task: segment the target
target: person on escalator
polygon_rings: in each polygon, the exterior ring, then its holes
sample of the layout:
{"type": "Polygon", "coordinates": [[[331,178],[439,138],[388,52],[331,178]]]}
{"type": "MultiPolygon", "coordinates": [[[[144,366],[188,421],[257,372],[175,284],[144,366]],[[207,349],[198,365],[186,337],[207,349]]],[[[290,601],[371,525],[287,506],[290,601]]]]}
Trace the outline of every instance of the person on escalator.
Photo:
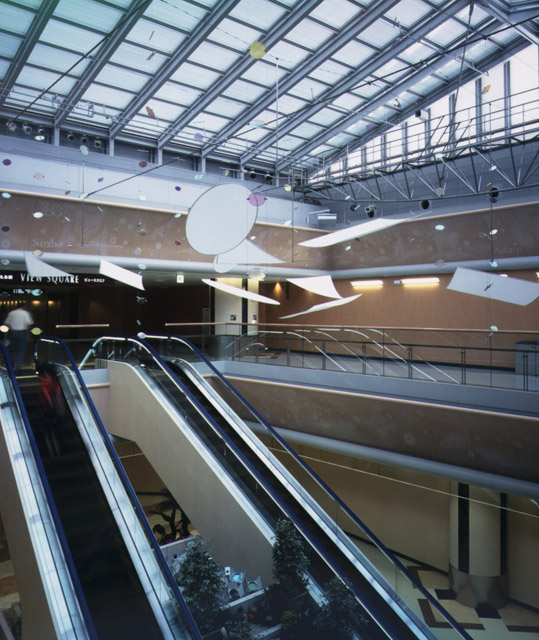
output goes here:
{"type": "Polygon", "coordinates": [[[65,400],[54,368],[49,365],[41,365],[38,371],[40,386],[40,400],[43,412],[43,435],[49,455],[54,458],[60,456],[60,449],[59,440],[57,432],[65,412],[65,400]]]}

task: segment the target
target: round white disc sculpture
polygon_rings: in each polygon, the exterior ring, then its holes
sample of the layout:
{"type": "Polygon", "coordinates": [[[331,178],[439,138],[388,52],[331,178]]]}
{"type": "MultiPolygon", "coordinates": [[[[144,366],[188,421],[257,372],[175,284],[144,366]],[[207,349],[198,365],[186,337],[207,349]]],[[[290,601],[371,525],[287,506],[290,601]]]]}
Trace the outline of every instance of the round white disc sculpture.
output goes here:
{"type": "Polygon", "coordinates": [[[216,255],[229,251],[238,245],[247,237],[255,223],[259,208],[249,202],[250,190],[243,186],[234,184],[224,184],[211,188],[200,196],[192,206],[187,217],[186,228],[186,237],[191,247],[200,253],[207,255],[216,255]]]}

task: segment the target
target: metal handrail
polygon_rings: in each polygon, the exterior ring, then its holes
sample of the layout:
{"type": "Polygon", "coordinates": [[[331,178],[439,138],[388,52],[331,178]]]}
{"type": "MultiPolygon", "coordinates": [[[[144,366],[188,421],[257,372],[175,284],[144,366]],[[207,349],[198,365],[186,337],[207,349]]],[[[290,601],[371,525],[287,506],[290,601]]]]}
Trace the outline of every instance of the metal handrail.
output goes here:
{"type": "Polygon", "coordinates": [[[77,597],[82,616],[86,625],[86,629],[91,640],[99,640],[82,588],[56,505],[38,448],[22,396],[8,352],[4,344],[0,341],[0,349],[3,354],[8,374],[23,423],[34,458],[43,489],[47,498],[49,509],[51,514],[70,578],[77,597]]]}
{"type": "MultiPolygon", "coordinates": [[[[175,340],[187,346],[209,367],[212,372],[251,412],[303,469],[343,510],[354,523],[376,546],[391,563],[396,566],[449,623],[462,638],[471,638],[459,624],[422,585],[408,570],[405,566],[333,491],[297,453],[243,396],[200,351],[195,345],[185,338],[175,335],[161,336],[168,340],[175,340]]],[[[157,336],[147,336],[153,338],[157,336]]]]}
{"type": "Polygon", "coordinates": [[[181,609],[186,623],[195,640],[203,640],[200,632],[170,570],[158,543],[151,529],[141,505],[129,480],[117,453],[103,424],[74,359],[66,343],[60,338],[39,336],[34,343],[34,359],[37,359],[38,342],[46,341],[55,343],[62,347],[76,377],[85,399],[88,404],[104,443],[141,524],[143,528],[164,576],[181,609]]]}

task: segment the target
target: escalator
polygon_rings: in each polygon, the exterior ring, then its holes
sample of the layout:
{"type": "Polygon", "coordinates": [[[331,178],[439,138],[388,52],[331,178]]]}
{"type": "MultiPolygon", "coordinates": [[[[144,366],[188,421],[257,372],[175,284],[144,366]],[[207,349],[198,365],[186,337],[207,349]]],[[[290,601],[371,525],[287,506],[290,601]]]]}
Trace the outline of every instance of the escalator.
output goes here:
{"type": "MultiPolygon", "coordinates": [[[[305,492],[294,490],[289,478],[283,481],[282,469],[272,468],[267,452],[260,456],[238,428],[235,417],[211,398],[201,376],[194,371],[190,363],[180,358],[169,357],[164,361],[147,341],[129,338],[127,346],[121,344],[120,339],[106,338],[93,350],[97,358],[111,358],[141,366],[137,367],[170,403],[235,482],[237,487],[251,502],[272,528],[280,518],[287,517],[294,523],[306,541],[305,550],[310,562],[309,575],[312,582],[322,595],[331,579],[336,576],[345,581],[355,595],[370,623],[360,631],[363,640],[385,640],[392,638],[403,640],[434,638],[432,634],[403,603],[396,605],[394,597],[374,585],[377,579],[358,560],[356,550],[352,551],[350,545],[337,544],[337,528],[320,509],[313,506],[314,501],[304,500],[305,492]]],[[[465,632],[458,628],[458,637],[470,638],[465,632]]]]}
{"type": "Polygon", "coordinates": [[[45,409],[40,399],[40,384],[39,375],[23,380],[20,386],[22,396],[56,506],[93,622],[99,639],[161,638],[162,634],[136,572],[117,524],[106,498],[75,420],[64,397],[62,403],[64,408],[54,413],[45,409]]]}
{"type": "MultiPolygon", "coordinates": [[[[49,363],[42,358],[38,361],[36,374],[10,379],[21,406],[20,412],[33,445],[48,501],[55,514],[57,528],[64,545],[64,558],[74,566],[72,578],[82,594],[80,598],[89,629],[89,637],[101,640],[136,640],[141,639],[199,640],[200,635],[182,598],[123,471],[99,418],[92,420],[95,409],[79,391],[83,381],[70,354],[66,355],[67,349],[62,343],[62,356],[70,366],[49,363]]],[[[49,340],[57,347],[61,340],[49,340]]]]}

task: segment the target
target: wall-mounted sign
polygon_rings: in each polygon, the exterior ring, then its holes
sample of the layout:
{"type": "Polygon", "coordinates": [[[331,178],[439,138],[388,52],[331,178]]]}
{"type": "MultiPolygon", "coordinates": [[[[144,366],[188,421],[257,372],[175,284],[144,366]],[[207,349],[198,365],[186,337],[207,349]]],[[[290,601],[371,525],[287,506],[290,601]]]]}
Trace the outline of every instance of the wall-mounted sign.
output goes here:
{"type": "Polygon", "coordinates": [[[0,282],[8,282],[14,284],[28,284],[55,285],[70,285],[93,284],[100,284],[111,283],[109,279],[100,275],[95,276],[91,275],[79,275],[81,274],[62,276],[31,276],[26,272],[16,272],[12,273],[0,273],[0,282]]]}

